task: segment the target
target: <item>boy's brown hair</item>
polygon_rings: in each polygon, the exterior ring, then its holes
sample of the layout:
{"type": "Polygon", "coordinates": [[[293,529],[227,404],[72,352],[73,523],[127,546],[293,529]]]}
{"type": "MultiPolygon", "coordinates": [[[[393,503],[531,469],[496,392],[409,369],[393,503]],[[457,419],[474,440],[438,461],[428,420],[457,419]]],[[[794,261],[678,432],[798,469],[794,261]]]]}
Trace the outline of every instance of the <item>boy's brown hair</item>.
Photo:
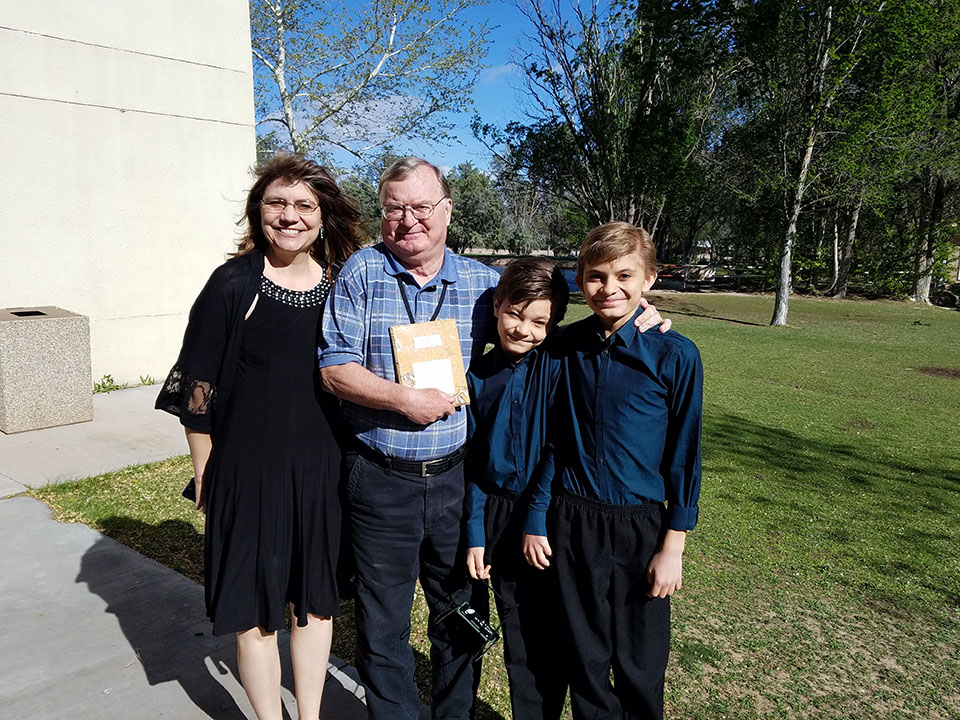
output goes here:
{"type": "Polygon", "coordinates": [[[569,287],[561,269],[547,258],[518,258],[506,266],[497,285],[494,296],[494,304],[500,304],[505,301],[514,305],[524,305],[535,300],[546,299],[551,301],[551,322],[557,324],[564,318],[569,298],[569,287]]]}
{"type": "Polygon", "coordinates": [[[625,222],[611,222],[598,226],[589,232],[580,249],[577,266],[577,276],[582,278],[586,265],[595,266],[635,252],[639,255],[646,276],[657,273],[658,267],[656,256],[656,248],[648,232],[642,228],[625,222]]]}

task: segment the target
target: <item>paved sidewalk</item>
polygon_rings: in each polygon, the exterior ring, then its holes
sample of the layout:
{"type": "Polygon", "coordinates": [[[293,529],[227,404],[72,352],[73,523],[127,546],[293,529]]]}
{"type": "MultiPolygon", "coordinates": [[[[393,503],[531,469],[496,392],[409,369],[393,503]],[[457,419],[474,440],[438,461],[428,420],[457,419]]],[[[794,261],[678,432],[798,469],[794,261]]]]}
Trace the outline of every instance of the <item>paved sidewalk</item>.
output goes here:
{"type": "MultiPolygon", "coordinates": [[[[154,718],[236,720],[255,718],[237,678],[233,637],[213,638],[204,613],[201,586],[83,525],[56,523],[45,505],[27,497],[14,497],[26,487],[86,476],[184,453],[187,447],[177,419],[152,409],[157,387],[145,387],[94,396],[94,421],[0,437],[0,616],[4,621],[0,640],[0,717],[40,720],[146,720],[154,718]]],[[[322,715],[323,719],[358,720],[365,715],[354,669],[331,657],[322,715]]],[[[296,718],[290,665],[285,660],[283,697],[290,718],[296,718]]],[[[287,657],[288,635],[281,632],[282,654],[287,657]]]]}
{"type": "Polygon", "coordinates": [[[131,465],[151,462],[186,453],[187,447],[183,431],[176,418],[152,408],[159,389],[159,385],[141,387],[94,395],[94,420],[88,422],[8,435],[0,433],[0,497],[21,493],[26,487],[36,487],[55,482],[92,476],[131,465]]]}

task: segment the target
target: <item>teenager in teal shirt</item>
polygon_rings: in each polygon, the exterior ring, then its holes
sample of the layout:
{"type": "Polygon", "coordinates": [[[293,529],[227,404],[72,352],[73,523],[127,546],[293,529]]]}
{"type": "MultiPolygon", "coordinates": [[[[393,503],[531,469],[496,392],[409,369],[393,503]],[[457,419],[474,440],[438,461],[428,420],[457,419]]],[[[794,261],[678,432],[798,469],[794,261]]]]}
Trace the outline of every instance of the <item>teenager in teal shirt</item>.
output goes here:
{"type": "Polygon", "coordinates": [[[594,315],[569,326],[556,350],[561,371],[550,415],[550,452],[553,474],[543,473],[532,499],[528,528],[547,521],[547,535],[527,533],[523,550],[532,567],[555,570],[563,612],[571,643],[569,678],[574,719],[662,719],[664,676],[669,648],[669,596],[681,587],[685,534],[696,526],[701,475],[700,440],[702,405],[702,366],[696,345],[676,332],[638,334],[632,326],[644,292],[652,286],[657,274],[655,249],[646,231],[626,223],[610,223],[590,231],[579,255],[577,280],[594,315]]]}

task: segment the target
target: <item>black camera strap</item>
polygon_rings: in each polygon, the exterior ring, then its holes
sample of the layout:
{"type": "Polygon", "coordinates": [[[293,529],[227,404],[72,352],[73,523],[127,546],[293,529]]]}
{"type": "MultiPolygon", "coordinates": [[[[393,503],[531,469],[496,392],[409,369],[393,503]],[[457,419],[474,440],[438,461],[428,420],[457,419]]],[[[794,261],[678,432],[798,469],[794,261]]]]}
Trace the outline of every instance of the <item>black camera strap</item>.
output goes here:
{"type": "MultiPolygon", "coordinates": [[[[504,615],[506,615],[516,611],[519,606],[519,603],[513,604],[508,603],[504,597],[499,593],[498,593],[487,578],[481,581],[487,588],[502,604],[504,608],[504,615]]],[[[501,622],[497,627],[497,631],[502,625],[502,617],[501,622]]]]}

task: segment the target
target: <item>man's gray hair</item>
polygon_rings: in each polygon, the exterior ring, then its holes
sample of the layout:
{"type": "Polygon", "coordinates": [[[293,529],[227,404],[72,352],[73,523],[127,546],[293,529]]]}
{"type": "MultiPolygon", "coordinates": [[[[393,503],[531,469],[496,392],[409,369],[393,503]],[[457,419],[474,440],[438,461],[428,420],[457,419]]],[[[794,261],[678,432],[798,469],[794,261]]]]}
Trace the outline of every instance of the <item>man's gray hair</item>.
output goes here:
{"type": "Polygon", "coordinates": [[[443,173],[433,164],[422,158],[411,156],[396,159],[383,173],[380,178],[377,190],[378,198],[382,203],[383,197],[383,189],[386,183],[405,179],[419,167],[424,166],[432,170],[436,177],[441,188],[444,198],[451,198],[451,193],[449,185],[443,173]]]}

